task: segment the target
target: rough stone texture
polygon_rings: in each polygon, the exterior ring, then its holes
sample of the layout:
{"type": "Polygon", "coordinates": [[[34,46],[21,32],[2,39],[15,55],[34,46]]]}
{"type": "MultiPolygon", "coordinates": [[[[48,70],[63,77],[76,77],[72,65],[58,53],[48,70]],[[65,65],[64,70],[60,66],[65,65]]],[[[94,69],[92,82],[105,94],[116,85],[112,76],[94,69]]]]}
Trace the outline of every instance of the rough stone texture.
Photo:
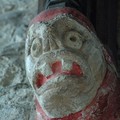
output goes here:
{"type": "MultiPolygon", "coordinates": [[[[32,86],[35,92],[35,95],[41,107],[48,117],[53,118],[61,118],[72,113],[73,114],[82,110],[88,105],[89,105],[93,98],[95,97],[97,90],[102,82],[106,73],[106,65],[103,53],[103,47],[94,33],[74,20],[72,15],[65,14],[61,14],[47,21],[39,23],[35,23],[30,26],[28,32],[26,43],[26,67],[27,75],[32,86]],[[67,72],[66,70],[67,67],[67,72]]],[[[58,9],[62,11],[64,9],[58,9]]],[[[37,120],[42,120],[41,118],[37,120]]]]}
{"type": "MultiPolygon", "coordinates": [[[[34,109],[33,92],[32,94],[31,88],[28,81],[25,76],[24,65],[24,43],[26,36],[26,29],[27,31],[29,21],[37,14],[37,0],[0,0],[0,120],[34,120],[34,109]]],[[[120,47],[120,31],[119,29],[120,23],[118,23],[118,40],[118,41],[120,47]]],[[[119,14],[118,22],[120,21],[120,16],[119,14]]],[[[120,0],[119,2],[119,7],[120,5],[120,0]]]]}
{"type": "Polygon", "coordinates": [[[31,88],[27,79],[26,80],[24,61],[24,47],[26,36],[26,32],[30,21],[37,13],[37,6],[38,1],[36,0],[1,0],[0,3],[0,120],[34,120],[35,115],[34,111],[35,111],[33,98],[33,94],[31,88]]]}

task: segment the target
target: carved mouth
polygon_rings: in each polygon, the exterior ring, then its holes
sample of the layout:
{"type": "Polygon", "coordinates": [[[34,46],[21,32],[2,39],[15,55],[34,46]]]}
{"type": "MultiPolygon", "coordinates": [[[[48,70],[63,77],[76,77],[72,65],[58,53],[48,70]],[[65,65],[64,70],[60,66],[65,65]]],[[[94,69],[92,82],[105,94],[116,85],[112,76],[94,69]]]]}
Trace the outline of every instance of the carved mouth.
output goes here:
{"type": "Polygon", "coordinates": [[[47,76],[41,73],[40,72],[36,73],[35,78],[36,76],[35,85],[36,90],[37,89],[41,87],[45,82],[51,79],[53,79],[57,77],[57,76],[64,75],[74,75],[80,77],[84,76],[83,75],[83,72],[80,66],[80,65],[75,62],[72,63],[72,66],[70,70],[64,70],[62,64],[62,62],[61,61],[58,61],[54,62],[51,66],[52,74],[47,76]]]}

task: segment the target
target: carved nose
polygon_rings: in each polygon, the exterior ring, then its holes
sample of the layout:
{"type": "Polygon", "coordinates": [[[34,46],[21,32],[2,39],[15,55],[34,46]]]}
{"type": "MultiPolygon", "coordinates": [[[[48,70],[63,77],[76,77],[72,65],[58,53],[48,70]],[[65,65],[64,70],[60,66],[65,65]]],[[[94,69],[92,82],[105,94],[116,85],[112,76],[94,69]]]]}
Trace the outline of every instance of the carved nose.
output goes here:
{"type": "Polygon", "coordinates": [[[43,38],[43,52],[47,52],[53,50],[59,49],[57,37],[53,31],[52,32],[52,28],[46,26],[46,28],[43,33],[44,33],[43,38]]]}

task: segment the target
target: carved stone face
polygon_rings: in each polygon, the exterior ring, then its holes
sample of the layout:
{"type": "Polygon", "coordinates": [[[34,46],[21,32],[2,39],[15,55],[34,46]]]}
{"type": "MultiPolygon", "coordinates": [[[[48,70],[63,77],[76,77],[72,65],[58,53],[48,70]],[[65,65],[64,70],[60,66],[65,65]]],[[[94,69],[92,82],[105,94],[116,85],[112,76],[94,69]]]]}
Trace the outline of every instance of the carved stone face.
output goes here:
{"type": "Polygon", "coordinates": [[[50,20],[46,22],[40,22],[32,24],[29,28],[26,43],[26,68],[27,76],[34,91],[39,103],[46,115],[52,118],[60,118],[69,114],[77,112],[83,109],[88,106],[95,96],[97,91],[101,84],[106,72],[106,67],[102,50],[102,46],[95,34],[82,25],[78,22],[71,16],[67,15],[63,15],[61,14],[50,20]]]}

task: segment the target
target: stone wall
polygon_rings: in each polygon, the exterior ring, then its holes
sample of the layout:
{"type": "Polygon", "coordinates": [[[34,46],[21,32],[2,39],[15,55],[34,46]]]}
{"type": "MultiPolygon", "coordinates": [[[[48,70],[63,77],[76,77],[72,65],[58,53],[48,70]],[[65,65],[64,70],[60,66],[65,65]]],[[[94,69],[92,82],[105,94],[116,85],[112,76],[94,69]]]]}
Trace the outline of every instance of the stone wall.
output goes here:
{"type": "Polygon", "coordinates": [[[35,116],[34,110],[35,110],[34,106],[33,95],[31,88],[27,79],[26,80],[24,61],[24,47],[26,35],[27,27],[28,29],[28,24],[33,17],[37,14],[38,4],[37,6],[38,1],[36,0],[0,0],[0,120],[34,120],[35,116]]]}

